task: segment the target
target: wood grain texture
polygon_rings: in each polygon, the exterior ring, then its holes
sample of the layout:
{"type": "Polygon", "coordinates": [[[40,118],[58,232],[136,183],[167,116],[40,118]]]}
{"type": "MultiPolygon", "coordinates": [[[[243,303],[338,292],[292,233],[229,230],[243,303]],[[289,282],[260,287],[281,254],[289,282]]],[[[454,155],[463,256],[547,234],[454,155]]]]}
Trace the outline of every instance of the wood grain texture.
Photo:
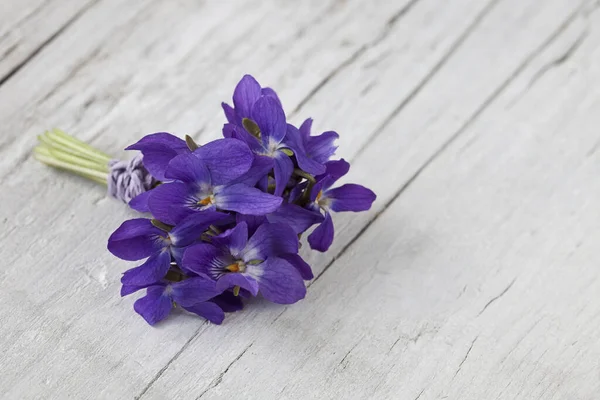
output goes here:
{"type": "Polygon", "coordinates": [[[600,312],[595,230],[600,221],[599,141],[596,111],[600,102],[600,16],[594,3],[565,0],[470,0],[385,2],[337,1],[275,2],[225,2],[100,0],[77,18],[0,86],[0,179],[2,186],[0,297],[0,391],[5,398],[278,399],[596,399],[600,390],[599,356],[600,312]],[[36,133],[49,126],[59,126],[107,151],[124,147],[144,133],[167,129],[179,134],[191,133],[200,141],[219,136],[222,121],[219,100],[227,100],[237,79],[247,71],[279,91],[293,122],[313,115],[317,130],[337,129],[342,136],[339,154],[354,163],[348,180],[367,184],[380,196],[370,213],[336,216],[337,241],[327,254],[306,254],[317,274],[304,301],[287,308],[254,301],[219,327],[180,314],[151,329],[130,310],[134,298],[118,298],[119,274],[127,267],[104,251],[106,237],[130,212],[91,183],[39,166],[28,156],[36,133]]]}
{"type": "Polygon", "coordinates": [[[6,1],[1,5],[0,20],[0,84],[4,83],[15,74],[26,64],[59,36],[97,2],[97,0],[85,0],[81,1],[73,0],[24,0],[20,1],[6,1]]]}

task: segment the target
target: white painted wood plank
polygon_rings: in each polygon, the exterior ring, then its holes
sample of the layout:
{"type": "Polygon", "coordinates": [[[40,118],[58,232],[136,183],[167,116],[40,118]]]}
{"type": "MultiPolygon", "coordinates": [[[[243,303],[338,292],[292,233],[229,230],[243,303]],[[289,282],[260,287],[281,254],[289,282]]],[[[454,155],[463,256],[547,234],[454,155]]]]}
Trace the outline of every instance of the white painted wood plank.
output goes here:
{"type": "MultiPolygon", "coordinates": [[[[507,92],[445,153],[387,210],[354,250],[359,264],[366,261],[365,247],[374,243],[387,255],[378,261],[378,269],[384,276],[375,278],[363,289],[366,293],[379,287],[383,295],[395,296],[401,308],[381,313],[390,324],[396,316],[406,315],[414,340],[405,340],[401,322],[395,332],[369,333],[383,342],[401,339],[378,368],[389,371],[372,396],[383,399],[398,393],[423,393],[420,398],[596,399],[600,389],[600,378],[597,362],[600,351],[597,336],[600,331],[597,258],[591,250],[600,216],[595,205],[600,195],[596,176],[600,161],[591,151],[600,139],[593,111],[600,99],[596,86],[598,79],[597,59],[600,42],[597,13],[588,22],[590,35],[569,59],[550,70],[511,107],[517,87],[507,92]],[[397,220],[412,228],[377,243],[375,233],[391,232],[397,220]],[[381,266],[390,265],[404,249],[410,249],[398,270],[381,270],[381,266]]],[[[550,63],[562,59],[583,29],[575,25],[567,32],[561,47],[547,53],[550,63]]],[[[373,357],[374,345],[367,343],[354,353],[357,371],[363,357],[373,357]]],[[[542,67],[533,69],[514,86],[526,86],[542,67]]],[[[324,289],[329,282],[318,282],[324,289]]]]}
{"type": "Polygon", "coordinates": [[[94,4],[98,0],[54,0],[50,1],[36,0],[20,0],[18,1],[5,1],[0,4],[0,82],[4,81],[44,47],[51,43],[55,38],[94,4]]]}

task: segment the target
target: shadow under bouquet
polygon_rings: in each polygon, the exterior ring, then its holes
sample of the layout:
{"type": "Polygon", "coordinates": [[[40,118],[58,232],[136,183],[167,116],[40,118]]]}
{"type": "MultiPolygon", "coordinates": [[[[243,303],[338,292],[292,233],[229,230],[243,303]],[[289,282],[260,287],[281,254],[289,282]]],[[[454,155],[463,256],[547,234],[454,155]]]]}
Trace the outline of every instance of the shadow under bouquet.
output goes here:
{"type": "Polygon", "coordinates": [[[140,265],[125,272],[121,279],[123,296],[145,289],[145,295],[134,302],[134,308],[151,326],[166,318],[175,306],[218,324],[224,321],[225,313],[242,310],[244,299],[259,295],[269,301],[280,304],[293,304],[306,296],[305,280],[313,279],[311,267],[299,256],[300,236],[316,225],[306,239],[312,249],[323,252],[329,248],[334,238],[334,229],[331,212],[367,211],[377,196],[371,190],[356,184],[335,185],[349,170],[349,163],[344,160],[331,160],[336,150],[337,132],[329,131],[311,137],[312,120],[308,119],[298,128],[288,123],[279,98],[271,88],[263,88],[251,75],[245,75],[236,87],[233,96],[233,106],[222,104],[227,121],[223,128],[223,138],[199,146],[187,135],[184,140],[166,132],[151,133],[126,149],[140,152],[129,162],[119,161],[58,130],[39,136],[40,144],[35,150],[36,158],[49,165],[67,170],[108,185],[108,192],[145,216],[123,222],[108,239],[108,250],[118,258],[129,261],[141,261],[140,265]]]}

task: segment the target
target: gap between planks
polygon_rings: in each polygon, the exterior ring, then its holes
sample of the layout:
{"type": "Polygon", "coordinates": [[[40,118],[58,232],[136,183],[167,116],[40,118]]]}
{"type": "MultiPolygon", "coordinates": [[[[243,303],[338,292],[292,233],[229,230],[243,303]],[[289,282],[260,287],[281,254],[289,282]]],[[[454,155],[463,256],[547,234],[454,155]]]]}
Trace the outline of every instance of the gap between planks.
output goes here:
{"type": "Polygon", "coordinates": [[[12,68],[2,77],[0,77],[0,87],[4,84],[21,70],[43,50],[54,42],[58,38],[67,31],[69,27],[70,27],[102,0],[93,0],[78,11],[44,41],[30,52],[22,61],[18,63],[12,68]]]}
{"type": "Polygon", "coordinates": [[[393,29],[397,22],[413,8],[419,0],[412,0],[408,3],[392,16],[385,24],[385,29],[370,42],[363,45],[322,79],[318,84],[313,87],[309,92],[298,104],[291,113],[290,116],[295,116],[311,98],[313,98],[328,82],[345,69],[362,57],[365,52],[381,43],[389,34],[393,29]]]}

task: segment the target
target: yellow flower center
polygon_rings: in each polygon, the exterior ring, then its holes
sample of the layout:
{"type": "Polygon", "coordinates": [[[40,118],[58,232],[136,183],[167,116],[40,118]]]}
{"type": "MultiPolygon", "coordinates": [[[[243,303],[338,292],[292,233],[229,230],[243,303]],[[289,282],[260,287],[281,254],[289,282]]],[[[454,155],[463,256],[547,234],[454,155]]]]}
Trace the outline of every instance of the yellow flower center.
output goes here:
{"type": "Polygon", "coordinates": [[[199,205],[206,206],[213,203],[213,198],[212,196],[208,196],[202,199],[198,202],[199,205]]]}
{"type": "Polygon", "coordinates": [[[231,272],[244,272],[245,268],[246,267],[244,262],[240,260],[241,261],[238,261],[225,267],[225,269],[231,272]]]}

